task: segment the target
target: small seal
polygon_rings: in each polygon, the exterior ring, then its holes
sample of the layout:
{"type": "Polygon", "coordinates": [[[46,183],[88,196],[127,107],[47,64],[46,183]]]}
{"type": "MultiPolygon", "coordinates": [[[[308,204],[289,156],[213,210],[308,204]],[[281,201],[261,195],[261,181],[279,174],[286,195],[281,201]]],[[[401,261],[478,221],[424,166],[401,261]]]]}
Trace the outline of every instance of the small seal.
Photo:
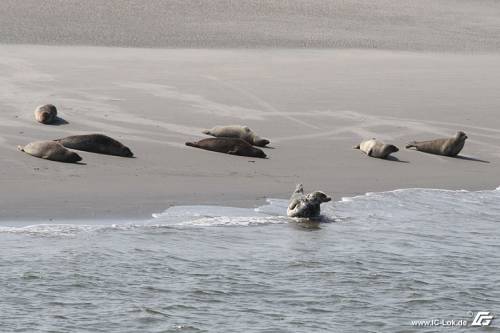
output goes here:
{"type": "Polygon", "coordinates": [[[86,135],[76,135],[54,140],[54,141],[58,142],[67,148],[101,154],[111,155],[125,157],[133,157],[133,154],[130,149],[114,139],[105,135],[99,134],[88,134],[86,135]]]}
{"type": "Polygon", "coordinates": [[[320,213],[320,204],[322,203],[331,201],[331,198],[327,196],[324,192],[318,191],[313,192],[306,195],[304,193],[303,186],[302,184],[298,184],[290,199],[289,204],[287,211],[287,215],[290,217],[303,218],[315,218],[319,217],[320,213]]]}
{"type": "Polygon", "coordinates": [[[47,105],[41,105],[36,108],[34,112],[35,117],[36,121],[37,121],[44,124],[49,124],[53,123],[56,119],[57,115],[57,109],[54,105],[50,104],[45,104],[47,105]]]}
{"type": "Polygon", "coordinates": [[[194,147],[211,151],[235,155],[251,157],[262,158],[266,158],[266,155],[261,149],[253,147],[252,145],[242,139],[234,138],[221,137],[219,138],[209,138],[205,139],[195,142],[186,142],[185,144],[188,146],[194,147]]]}
{"type": "Polygon", "coordinates": [[[227,126],[216,126],[211,129],[205,130],[202,133],[216,137],[221,137],[238,138],[243,140],[247,142],[252,145],[257,146],[263,147],[269,144],[271,142],[268,140],[260,137],[253,132],[250,128],[246,126],[236,125],[231,125],[227,126]]]}
{"type": "Polygon", "coordinates": [[[450,138],[444,138],[426,141],[413,141],[406,145],[406,149],[412,148],[416,148],[416,150],[428,153],[446,156],[453,157],[457,156],[460,152],[464,146],[465,140],[469,137],[462,131],[458,131],[454,137],[450,138]]]}
{"type": "Polygon", "coordinates": [[[37,141],[28,144],[24,146],[17,146],[18,150],[22,151],[30,155],[37,157],[54,161],[73,163],[81,161],[81,157],[78,154],[67,149],[59,143],[52,141],[37,141]]]}
{"type": "Polygon", "coordinates": [[[371,157],[385,159],[392,153],[400,151],[395,145],[390,144],[386,144],[374,138],[372,139],[363,141],[358,145],[353,148],[355,149],[359,149],[371,157]]]}

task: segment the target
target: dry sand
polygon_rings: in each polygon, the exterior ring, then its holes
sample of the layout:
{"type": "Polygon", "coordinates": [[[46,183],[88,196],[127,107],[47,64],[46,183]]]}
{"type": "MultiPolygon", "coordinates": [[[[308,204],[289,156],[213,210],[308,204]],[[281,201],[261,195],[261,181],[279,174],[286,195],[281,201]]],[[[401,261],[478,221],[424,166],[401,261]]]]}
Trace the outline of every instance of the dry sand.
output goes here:
{"type": "Polygon", "coordinates": [[[172,205],[185,204],[212,204],[255,206],[268,197],[287,198],[297,182],[304,183],[306,190],[321,189],[339,199],[344,196],[409,187],[423,187],[478,190],[496,188],[500,183],[500,117],[500,55],[471,55],[351,50],[225,50],[143,49],[2,45],[0,51],[0,154],[2,158],[0,173],[0,218],[6,220],[81,218],[145,218],[172,205]],[[16,150],[16,145],[42,139],[52,139],[72,134],[102,132],[119,139],[133,150],[137,158],[129,159],[81,152],[85,166],[59,163],[31,157],[16,150]],[[184,146],[184,142],[201,138],[201,130],[219,124],[245,124],[272,141],[273,149],[266,149],[269,159],[263,160],[213,153],[184,146]],[[370,158],[351,148],[363,138],[376,137],[403,147],[406,141],[453,135],[456,130],[463,130],[470,136],[461,155],[489,162],[436,156],[403,149],[396,155],[401,163],[370,158]],[[68,124],[57,126],[42,125],[34,121],[32,111],[40,103],[54,103],[68,124]]]}
{"type": "Polygon", "coordinates": [[[475,52],[500,50],[500,2],[496,0],[254,0],[105,0],[1,0],[0,5],[0,43],[49,44],[142,47],[203,48],[307,47],[324,48],[359,48],[405,50],[458,51],[475,52]]]}

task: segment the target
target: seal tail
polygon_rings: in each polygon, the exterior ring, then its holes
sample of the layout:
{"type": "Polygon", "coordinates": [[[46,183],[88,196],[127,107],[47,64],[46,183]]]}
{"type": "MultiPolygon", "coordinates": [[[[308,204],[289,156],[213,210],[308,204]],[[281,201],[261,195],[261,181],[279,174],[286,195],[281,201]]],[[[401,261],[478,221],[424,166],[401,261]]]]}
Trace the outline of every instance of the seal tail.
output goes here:
{"type": "Polygon", "coordinates": [[[194,147],[198,147],[196,143],[192,142],[186,142],[185,145],[187,146],[194,147]]]}
{"type": "Polygon", "coordinates": [[[413,141],[409,143],[404,147],[407,149],[411,148],[416,147],[415,144],[416,146],[416,141],[413,141]]]}
{"type": "Polygon", "coordinates": [[[210,130],[203,130],[202,133],[207,135],[211,135],[210,130]]]}
{"type": "Polygon", "coordinates": [[[295,193],[302,193],[304,192],[303,187],[303,185],[301,184],[297,184],[295,189],[294,192],[295,193]]]}
{"type": "Polygon", "coordinates": [[[355,146],[354,145],[353,149],[360,149],[360,144],[359,144],[355,146]]]}

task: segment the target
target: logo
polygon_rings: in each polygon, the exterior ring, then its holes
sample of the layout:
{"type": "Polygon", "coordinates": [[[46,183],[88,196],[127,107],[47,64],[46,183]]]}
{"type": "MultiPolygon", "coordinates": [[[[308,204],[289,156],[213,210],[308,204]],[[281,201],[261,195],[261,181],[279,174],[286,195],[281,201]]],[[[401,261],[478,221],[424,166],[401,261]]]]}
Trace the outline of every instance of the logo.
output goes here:
{"type": "Polygon", "coordinates": [[[489,311],[478,311],[476,314],[472,311],[467,311],[467,317],[474,318],[472,322],[466,319],[440,319],[414,320],[410,321],[412,326],[421,327],[486,327],[491,326],[492,322],[495,317],[495,314],[489,311]]]}
{"type": "Polygon", "coordinates": [[[482,311],[478,311],[473,321],[469,326],[474,327],[489,326],[494,317],[491,313],[492,312],[482,311]]]}

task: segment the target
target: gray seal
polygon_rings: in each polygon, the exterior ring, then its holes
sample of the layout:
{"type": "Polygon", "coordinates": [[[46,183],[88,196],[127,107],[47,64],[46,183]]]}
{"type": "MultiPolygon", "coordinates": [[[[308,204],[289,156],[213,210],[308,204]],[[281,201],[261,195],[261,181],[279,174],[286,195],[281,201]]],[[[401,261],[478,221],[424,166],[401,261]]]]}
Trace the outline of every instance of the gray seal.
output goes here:
{"type": "Polygon", "coordinates": [[[36,141],[23,146],[16,147],[21,151],[33,156],[54,161],[73,163],[80,161],[82,158],[76,153],[69,150],[60,144],[56,142],[52,141],[36,141]]]}
{"type": "Polygon", "coordinates": [[[236,125],[231,125],[227,126],[216,126],[211,129],[205,130],[202,133],[216,137],[221,137],[238,138],[243,140],[251,144],[251,145],[263,147],[269,144],[271,142],[268,140],[260,137],[253,132],[250,128],[246,126],[236,125]]]}
{"type": "Polygon", "coordinates": [[[50,104],[45,104],[47,105],[41,105],[36,108],[34,112],[35,118],[38,122],[45,124],[49,124],[54,123],[57,117],[57,109],[54,105],[50,104]]]}
{"type": "Polygon", "coordinates": [[[125,157],[133,157],[133,154],[130,149],[118,141],[112,138],[102,134],[88,134],[86,135],[76,135],[54,140],[54,141],[58,142],[67,148],[101,154],[111,155],[125,157]]]}
{"type": "Polygon", "coordinates": [[[331,201],[331,197],[328,197],[324,192],[318,191],[313,192],[308,194],[304,194],[303,186],[302,184],[298,184],[290,199],[288,208],[287,209],[287,214],[289,217],[302,218],[315,218],[319,217],[320,213],[320,206],[322,203],[331,201]]]}
{"type": "Polygon", "coordinates": [[[252,145],[242,139],[221,137],[222,138],[209,138],[205,139],[195,142],[186,142],[185,145],[206,150],[223,153],[242,156],[261,158],[266,158],[266,155],[261,149],[253,147],[252,145]]]}
{"type": "Polygon", "coordinates": [[[371,157],[385,159],[392,153],[400,151],[395,145],[390,144],[386,144],[374,138],[372,139],[363,141],[358,145],[353,148],[355,149],[359,149],[367,155],[371,157]]]}
{"type": "Polygon", "coordinates": [[[465,140],[469,137],[462,131],[458,131],[454,137],[448,138],[444,138],[426,141],[413,141],[406,145],[406,149],[412,148],[416,148],[416,150],[428,153],[446,156],[453,157],[457,156],[460,152],[464,146],[465,140]]]}

